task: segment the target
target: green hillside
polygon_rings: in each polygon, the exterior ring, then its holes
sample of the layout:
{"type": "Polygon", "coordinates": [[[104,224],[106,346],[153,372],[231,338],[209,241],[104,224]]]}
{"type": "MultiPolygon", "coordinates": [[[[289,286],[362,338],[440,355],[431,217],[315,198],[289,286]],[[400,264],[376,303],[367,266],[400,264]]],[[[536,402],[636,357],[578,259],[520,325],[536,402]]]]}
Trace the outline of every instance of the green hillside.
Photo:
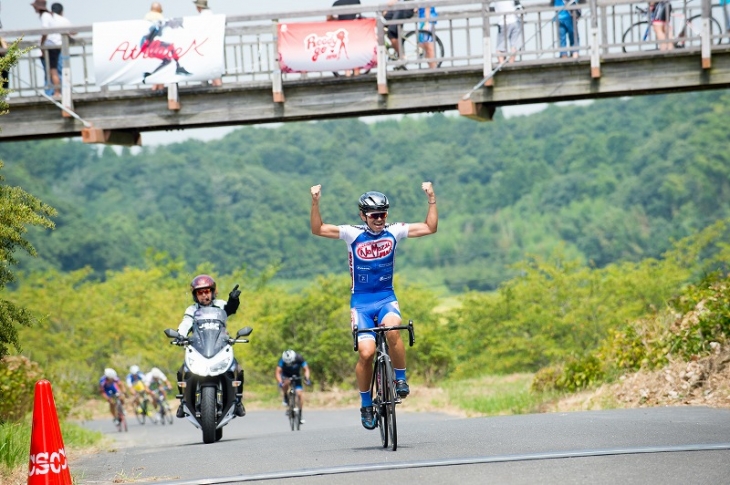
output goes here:
{"type": "Polygon", "coordinates": [[[346,272],[343,243],[312,237],[309,231],[309,186],[323,184],[322,214],[326,223],[357,223],[356,200],[366,190],[383,190],[392,200],[391,221],[421,221],[427,209],[419,182],[433,180],[438,197],[441,220],[437,236],[400,245],[399,270],[406,277],[457,293],[466,289],[491,290],[515,273],[509,266],[530,254],[548,256],[559,245],[566,255],[602,268],[610,263],[660,256],[675,241],[730,215],[729,134],[725,128],[730,92],[717,91],[624,99],[599,100],[587,106],[552,106],[540,113],[482,124],[456,117],[439,115],[369,123],[354,119],[281,125],[275,128],[244,127],[215,142],[194,141],[122,152],[60,140],[0,144],[0,157],[5,163],[4,174],[9,185],[19,185],[59,210],[54,231],[29,231],[29,237],[41,256],[36,259],[23,258],[21,268],[75,270],[89,265],[100,278],[109,270],[143,266],[148,249],[167,253],[190,269],[206,261],[213,264],[217,273],[228,274],[244,269],[257,273],[274,265],[279,280],[309,280],[314,275],[346,272]]]}

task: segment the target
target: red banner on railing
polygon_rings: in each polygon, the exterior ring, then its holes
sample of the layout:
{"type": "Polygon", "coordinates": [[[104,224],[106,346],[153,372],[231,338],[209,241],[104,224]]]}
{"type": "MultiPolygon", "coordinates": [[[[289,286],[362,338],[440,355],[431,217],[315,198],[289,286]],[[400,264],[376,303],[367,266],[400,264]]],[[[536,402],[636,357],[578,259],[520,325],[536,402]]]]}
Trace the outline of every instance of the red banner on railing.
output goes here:
{"type": "Polygon", "coordinates": [[[341,71],[359,68],[368,69],[377,65],[377,52],[376,25],[375,19],[362,19],[360,20],[336,21],[305,23],[283,23],[278,25],[278,50],[280,67],[283,72],[341,71]]]}

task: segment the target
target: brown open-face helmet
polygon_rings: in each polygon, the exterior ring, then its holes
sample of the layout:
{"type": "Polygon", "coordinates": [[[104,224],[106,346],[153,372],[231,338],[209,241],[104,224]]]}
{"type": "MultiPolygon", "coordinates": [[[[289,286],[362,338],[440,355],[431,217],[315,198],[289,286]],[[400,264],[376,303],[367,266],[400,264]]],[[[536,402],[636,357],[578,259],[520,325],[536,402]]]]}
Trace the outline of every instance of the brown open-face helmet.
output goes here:
{"type": "Polygon", "coordinates": [[[210,287],[213,301],[217,296],[217,290],[216,283],[212,277],[208,275],[202,274],[197,276],[192,280],[191,285],[191,292],[195,303],[200,303],[197,297],[196,290],[210,287]]]}

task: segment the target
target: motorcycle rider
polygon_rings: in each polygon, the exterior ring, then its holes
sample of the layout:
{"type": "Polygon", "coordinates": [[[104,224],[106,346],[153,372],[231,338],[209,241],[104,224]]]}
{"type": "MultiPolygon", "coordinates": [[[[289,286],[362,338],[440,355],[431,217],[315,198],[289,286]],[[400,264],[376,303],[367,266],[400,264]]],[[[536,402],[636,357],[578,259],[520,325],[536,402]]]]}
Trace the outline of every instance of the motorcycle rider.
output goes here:
{"type": "MultiPolygon", "coordinates": [[[[190,285],[194,304],[189,306],[185,311],[183,318],[178,327],[178,333],[184,337],[192,330],[195,311],[202,307],[214,306],[223,309],[228,316],[235,314],[240,304],[239,297],[241,292],[236,285],[230,293],[227,301],[216,299],[217,295],[217,286],[215,280],[210,276],[206,274],[202,274],[194,277],[190,285]]],[[[234,411],[237,416],[241,417],[245,416],[245,409],[240,398],[236,398],[234,411]]],[[[237,371],[238,379],[241,382],[238,394],[242,394],[243,386],[243,371],[239,364],[237,371]]],[[[185,418],[182,398],[176,414],[178,418],[185,418]]],[[[177,372],[178,382],[182,382],[184,375],[184,363],[177,372]]],[[[182,394],[182,389],[178,386],[179,394],[182,394]]]]}

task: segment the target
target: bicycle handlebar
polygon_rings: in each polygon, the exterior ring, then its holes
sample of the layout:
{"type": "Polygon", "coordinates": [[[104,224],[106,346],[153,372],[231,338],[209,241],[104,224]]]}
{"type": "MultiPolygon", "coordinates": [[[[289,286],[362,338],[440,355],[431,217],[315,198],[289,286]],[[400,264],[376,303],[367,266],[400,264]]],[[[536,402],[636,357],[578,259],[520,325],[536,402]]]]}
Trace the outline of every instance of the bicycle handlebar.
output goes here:
{"type": "MultiPolygon", "coordinates": [[[[413,321],[411,319],[407,325],[391,326],[382,326],[369,329],[359,329],[356,327],[352,330],[353,342],[353,350],[358,351],[359,347],[358,334],[371,332],[376,333],[384,333],[395,330],[408,330],[409,336],[409,346],[412,347],[415,342],[415,335],[413,325],[413,321]]],[[[377,324],[377,319],[375,319],[375,323],[377,324]]]]}

